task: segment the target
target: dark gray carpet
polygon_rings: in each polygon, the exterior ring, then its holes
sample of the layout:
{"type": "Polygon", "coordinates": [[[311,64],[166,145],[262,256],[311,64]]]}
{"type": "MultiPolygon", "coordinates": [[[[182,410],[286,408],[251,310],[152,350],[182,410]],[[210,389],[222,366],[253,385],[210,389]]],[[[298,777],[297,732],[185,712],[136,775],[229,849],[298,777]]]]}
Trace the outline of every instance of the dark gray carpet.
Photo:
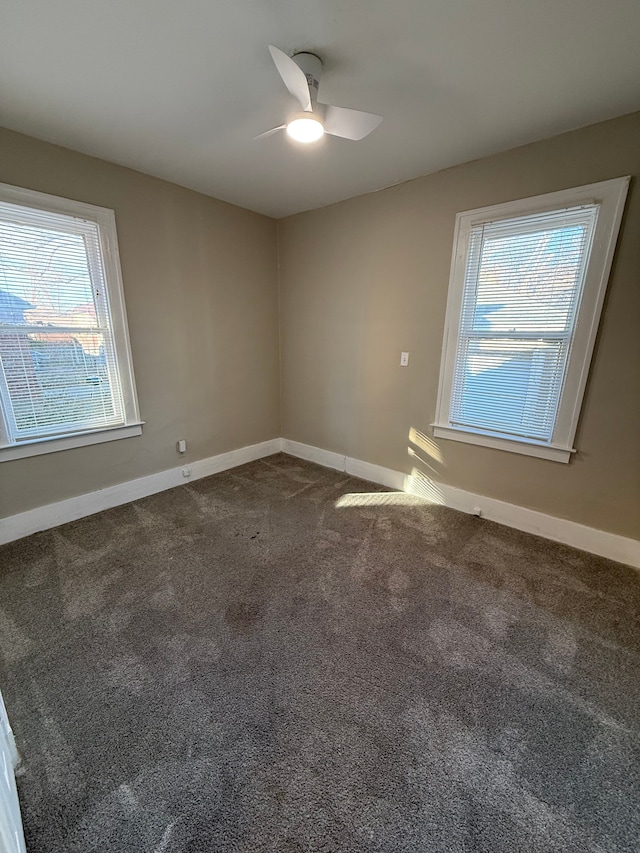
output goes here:
{"type": "Polygon", "coordinates": [[[164,853],[290,852],[401,853],[552,851],[637,851],[640,834],[640,632],[640,576],[629,568],[443,508],[396,504],[381,488],[281,454],[0,548],[0,647],[5,659],[1,684],[24,759],[19,784],[29,853],[164,853]],[[341,495],[370,492],[362,506],[335,506],[341,495]]]}

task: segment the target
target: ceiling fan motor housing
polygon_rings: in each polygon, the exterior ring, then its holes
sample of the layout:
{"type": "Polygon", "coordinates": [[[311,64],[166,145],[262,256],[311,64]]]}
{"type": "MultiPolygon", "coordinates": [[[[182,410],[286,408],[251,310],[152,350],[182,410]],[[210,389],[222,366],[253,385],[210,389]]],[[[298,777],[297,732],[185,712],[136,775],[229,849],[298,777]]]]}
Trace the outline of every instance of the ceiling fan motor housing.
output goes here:
{"type": "Polygon", "coordinates": [[[322,62],[319,57],[311,53],[301,52],[293,55],[292,59],[304,73],[307,79],[311,99],[314,105],[317,99],[319,83],[322,72],[322,62]]]}

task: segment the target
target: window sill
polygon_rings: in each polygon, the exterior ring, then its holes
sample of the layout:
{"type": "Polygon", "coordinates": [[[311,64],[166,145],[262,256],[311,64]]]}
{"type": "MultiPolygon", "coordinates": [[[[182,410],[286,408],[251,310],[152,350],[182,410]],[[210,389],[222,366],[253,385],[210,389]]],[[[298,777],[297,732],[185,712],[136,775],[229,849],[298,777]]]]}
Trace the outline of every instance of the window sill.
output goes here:
{"type": "Polygon", "coordinates": [[[509,439],[500,436],[473,432],[450,426],[432,424],[434,436],[440,438],[487,447],[564,463],[568,463],[575,452],[574,449],[548,445],[521,439],[509,439]]]}
{"type": "Polygon", "coordinates": [[[100,443],[123,439],[141,435],[143,422],[99,430],[90,431],[69,435],[26,441],[15,444],[0,446],[0,462],[8,461],[70,449],[100,443]]]}

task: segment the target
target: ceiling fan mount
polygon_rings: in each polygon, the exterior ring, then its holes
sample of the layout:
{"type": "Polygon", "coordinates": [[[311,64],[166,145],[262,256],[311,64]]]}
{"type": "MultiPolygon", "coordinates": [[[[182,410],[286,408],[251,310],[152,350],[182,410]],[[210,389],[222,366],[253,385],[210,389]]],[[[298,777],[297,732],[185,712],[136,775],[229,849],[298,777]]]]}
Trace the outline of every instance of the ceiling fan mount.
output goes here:
{"type": "Polygon", "coordinates": [[[308,52],[300,52],[290,56],[271,44],[269,49],[275,65],[290,94],[297,100],[302,109],[302,113],[298,112],[289,116],[286,122],[259,135],[256,139],[271,135],[281,130],[286,130],[288,136],[296,141],[307,144],[315,141],[327,134],[353,140],[361,140],[374,130],[382,121],[382,116],[370,113],[321,103],[318,99],[318,93],[323,67],[321,59],[315,54],[308,52]]]}
{"type": "Polygon", "coordinates": [[[317,101],[318,90],[323,68],[323,64],[320,58],[315,54],[308,52],[293,53],[292,59],[295,64],[302,70],[306,77],[310,95],[312,102],[317,101]]]}

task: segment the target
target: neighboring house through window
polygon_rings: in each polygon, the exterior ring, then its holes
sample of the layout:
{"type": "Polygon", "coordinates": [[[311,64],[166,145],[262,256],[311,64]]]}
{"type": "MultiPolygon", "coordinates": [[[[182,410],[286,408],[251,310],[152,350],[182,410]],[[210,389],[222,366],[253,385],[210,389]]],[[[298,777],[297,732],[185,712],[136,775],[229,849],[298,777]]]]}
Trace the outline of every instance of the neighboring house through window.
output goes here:
{"type": "Polygon", "coordinates": [[[620,178],[583,187],[457,214],[436,419],[433,426],[435,436],[566,462],[570,460],[586,380],[630,178],[620,178]]]}
{"type": "Polygon", "coordinates": [[[0,461],[141,434],[141,429],[130,352],[113,211],[28,190],[0,184],[0,461]]]}

